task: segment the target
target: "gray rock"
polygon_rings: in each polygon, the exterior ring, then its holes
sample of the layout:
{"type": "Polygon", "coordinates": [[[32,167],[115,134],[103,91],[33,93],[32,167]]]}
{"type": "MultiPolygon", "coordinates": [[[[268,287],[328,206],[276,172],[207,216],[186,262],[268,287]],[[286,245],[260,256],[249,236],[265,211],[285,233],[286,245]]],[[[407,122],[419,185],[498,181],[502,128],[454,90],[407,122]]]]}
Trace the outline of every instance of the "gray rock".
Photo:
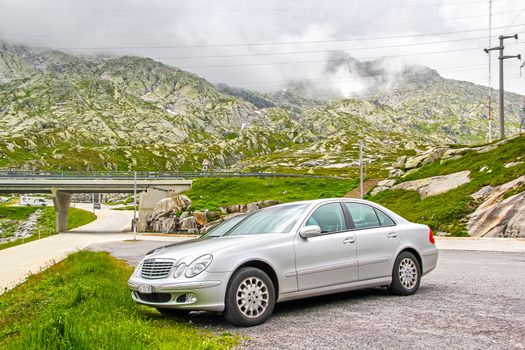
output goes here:
{"type": "Polygon", "coordinates": [[[521,161],[517,161],[519,162],[510,162],[505,164],[504,167],[507,168],[513,167],[524,163],[521,161]]]}
{"type": "Polygon", "coordinates": [[[254,212],[260,209],[258,203],[254,202],[250,203],[249,202],[246,206],[246,212],[254,212]]]}
{"type": "Polygon", "coordinates": [[[488,197],[492,192],[494,189],[494,187],[493,187],[489,185],[482,187],[481,189],[471,195],[472,198],[476,200],[484,199],[488,197]]]}
{"type": "Polygon", "coordinates": [[[196,220],[195,219],[193,216],[190,216],[180,221],[180,230],[183,231],[187,231],[189,232],[191,230],[198,229],[196,220]]]}
{"type": "Polygon", "coordinates": [[[391,178],[403,176],[406,173],[403,170],[399,169],[391,169],[389,172],[389,177],[391,178]]]}
{"type": "Polygon", "coordinates": [[[403,169],[405,168],[405,164],[408,157],[406,155],[404,156],[399,157],[393,165],[394,168],[397,169],[403,169]]]}
{"type": "Polygon", "coordinates": [[[422,198],[423,198],[447,192],[450,190],[470,182],[470,171],[464,171],[442,176],[437,176],[405,182],[395,185],[393,189],[411,190],[419,192],[422,198]]]}
{"type": "Polygon", "coordinates": [[[518,193],[510,197],[504,199],[505,194],[519,188],[525,184],[525,175],[514,180],[494,188],[492,190],[485,200],[469,217],[469,221],[467,227],[469,235],[481,237],[525,237],[525,192],[518,193]]]}
{"type": "Polygon", "coordinates": [[[427,156],[423,155],[419,155],[421,156],[416,156],[407,158],[405,165],[405,169],[407,169],[407,170],[415,168],[419,166],[425,158],[427,156]]]}

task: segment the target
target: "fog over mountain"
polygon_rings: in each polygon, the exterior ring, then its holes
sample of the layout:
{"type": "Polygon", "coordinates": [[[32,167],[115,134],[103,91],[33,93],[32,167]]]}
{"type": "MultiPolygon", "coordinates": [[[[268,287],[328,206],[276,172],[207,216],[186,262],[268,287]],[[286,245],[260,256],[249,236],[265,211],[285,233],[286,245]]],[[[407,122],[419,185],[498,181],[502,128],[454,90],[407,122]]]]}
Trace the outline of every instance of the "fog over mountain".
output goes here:
{"type": "MultiPolygon", "coordinates": [[[[0,0],[0,40],[59,49],[66,52],[99,55],[136,55],[151,58],[195,73],[210,81],[267,92],[286,88],[290,81],[310,80],[320,88],[349,96],[367,89],[370,84],[392,84],[396,75],[389,72],[402,71],[405,65],[421,64],[435,69],[445,77],[487,84],[487,55],[481,50],[488,45],[488,1],[431,0],[419,1],[397,0],[381,1],[377,0],[285,1],[269,0],[264,2],[233,0],[216,1],[200,0],[190,2],[121,0],[97,0],[86,2],[59,0],[0,0]],[[350,55],[361,61],[387,57],[384,66],[377,68],[388,73],[384,79],[371,79],[347,62],[338,64],[334,58],[350,55]]],[[[518,1],[500,0],[493,4],[493,38],[502,33],[521,33],[525,27],[525,17],[518,1]]],[[[519,60],[506,60],[507,90],[525,94],[525,85],[519,77],[519,60]]],[[[508,41],[506,47],[508,54],[521,52],[525,47],[521,40],[517,43],[508,41]]],[[[497,70],[493,69],[493,87],[497,82],[497,70]]],[[[493,54],[493,66],[498,66],[493,54]]]]}

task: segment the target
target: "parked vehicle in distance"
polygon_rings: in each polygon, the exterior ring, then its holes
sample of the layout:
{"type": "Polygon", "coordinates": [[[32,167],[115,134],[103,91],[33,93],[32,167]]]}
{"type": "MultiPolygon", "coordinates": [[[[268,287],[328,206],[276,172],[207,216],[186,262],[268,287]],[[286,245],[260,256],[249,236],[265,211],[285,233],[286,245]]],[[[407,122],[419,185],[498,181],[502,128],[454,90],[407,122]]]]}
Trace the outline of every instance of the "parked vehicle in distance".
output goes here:
{"type": "Polygon", "coordinates": [[[97,203],[93,203],[93,209],[101,209],[101,203],[95,202],[97,203]]]}
{"type": "Polygon", "coordinates": [[[39,206],[43,207],[48,205],[45,198],[39,197],[21,196],[20,198],[19,205],[22,206],[29,206],[27,207],[34,206],[39,206]]]}
{"type": "Polygon", "coordinates": [[[155,307],[161,312],[182,316],[192,310],[219,312],[231,323],[240,326],[253,326],[263,323],[272,313],[275,303],[308,297],[370,287],[386,287],[395,295],[411,295],[417,291],[422,277],[436,267],[438,255],[431,229],[427,226],[410,222],[384,207],[368,201],[344,198],[307,201],[283,204],[262,209],[235,222],[225,221],[222,232],[212,231],[200,238],[153,250],[139,263],[128,282],[134,300],[138,303],[155,307]]]}

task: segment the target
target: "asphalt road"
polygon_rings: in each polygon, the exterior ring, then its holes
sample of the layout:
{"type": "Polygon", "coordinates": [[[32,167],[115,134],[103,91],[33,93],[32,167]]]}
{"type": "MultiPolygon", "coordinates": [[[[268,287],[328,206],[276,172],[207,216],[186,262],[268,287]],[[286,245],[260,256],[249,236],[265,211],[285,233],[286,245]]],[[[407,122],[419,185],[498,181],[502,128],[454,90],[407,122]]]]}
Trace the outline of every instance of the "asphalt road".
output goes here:
{"type": "MultiPolygon", "coordinates": [[[[228,331],[243,336],[242,347],[248,349],[432,349],[436,348],[457,349],[525,349],[525,254],[512,252],[442,250],[437,268],[423,279],[420,289],[415,295],[407,297],[392,296],[384,289],[370,289],[278,304],[272,317],[265,324],[250,328],[235,328],[226,323],[220,316],[206,313],[192,313],[188,319],[199,326],[219,332],[228,331]]],[[[92,250],[109,250],[114,255],[136,264],[145,251],[162,244],[149,241],[143,244],[103,243],[92,246],[92,250]]]]}

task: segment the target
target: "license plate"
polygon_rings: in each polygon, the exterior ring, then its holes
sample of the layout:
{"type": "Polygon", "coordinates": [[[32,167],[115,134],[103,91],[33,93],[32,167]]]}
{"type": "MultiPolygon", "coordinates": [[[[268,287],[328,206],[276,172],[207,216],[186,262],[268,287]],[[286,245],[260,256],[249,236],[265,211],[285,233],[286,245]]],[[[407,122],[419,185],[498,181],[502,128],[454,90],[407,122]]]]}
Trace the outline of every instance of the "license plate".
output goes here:
{"type": "Polygon", "coordinates": [[[149,294],[153,293],[153,287],[150,285],[140,285],[139,288],[139,292],[145,294],[149,294]]]}

